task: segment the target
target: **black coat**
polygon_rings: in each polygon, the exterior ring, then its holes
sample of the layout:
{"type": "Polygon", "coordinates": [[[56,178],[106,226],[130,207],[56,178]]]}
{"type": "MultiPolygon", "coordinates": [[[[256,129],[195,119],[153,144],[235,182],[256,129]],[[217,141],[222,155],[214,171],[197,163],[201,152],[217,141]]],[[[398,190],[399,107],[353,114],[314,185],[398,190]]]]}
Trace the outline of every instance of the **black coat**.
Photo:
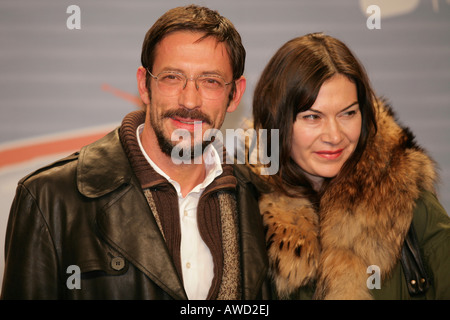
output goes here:
{"type": "MultiPolygon", "coordinates": [[[[79,152],[39,170],[20,180],[11,210],[7,228],[5,250],[5,269],[2,291],[2,299],[186,299],[187,297],[163,238],[138,181],[134,174],[115,130],[100,140],[84,148],[79,152]]],[[[242,299],[268,299],[270,291],[266,282],[268,266],[263,229],[255,189],[245,168],[234,166],[234,173],[238,182],[236,195],[239,211],[239,237],[241,253],[242,299]]]]}

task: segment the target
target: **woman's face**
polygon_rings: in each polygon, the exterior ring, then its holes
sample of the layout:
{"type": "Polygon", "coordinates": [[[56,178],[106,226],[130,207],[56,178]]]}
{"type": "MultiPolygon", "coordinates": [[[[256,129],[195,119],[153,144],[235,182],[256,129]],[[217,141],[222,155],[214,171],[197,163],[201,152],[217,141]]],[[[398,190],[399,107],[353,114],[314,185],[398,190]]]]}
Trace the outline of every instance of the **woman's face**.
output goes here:
{"type": "Polygon", "coordinates": [[[325,82],[321,86],[316,100],[310,109],[297,114],[293,127],[291,158],[307,173],[316,177],[331,178],[338,174],[346,160],[351,156],[357,145],[361,131],[361,115],[358,102],[356,85],[346,77],[342,75],[336,75],[325,82]]]}

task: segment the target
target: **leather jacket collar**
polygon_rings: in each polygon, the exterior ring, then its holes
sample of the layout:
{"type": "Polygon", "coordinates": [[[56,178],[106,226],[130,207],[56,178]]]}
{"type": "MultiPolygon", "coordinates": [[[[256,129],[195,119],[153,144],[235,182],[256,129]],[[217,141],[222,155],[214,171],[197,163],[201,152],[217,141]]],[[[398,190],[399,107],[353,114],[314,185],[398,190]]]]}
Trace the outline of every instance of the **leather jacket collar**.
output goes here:
{"type": "Polygon", "coordinates": [[[133,174],[127,158],[120,143],[116,143],[119,141],[119,127],[101,139],[85,147],[81,150],[77,170],[77,185],[80,192],[87,197],[92,198],[100,197],[113,191],[125,183],[129,183],[133,174]],[[110,172],[110,168],[114,168],[114,173],[110,172]]]}
{"type": "MultiPolygon", "coordinates": [[[[82,194],[89,198],[99,198],[103,204],[96,217],[97,226],[102,236],[110,245],[175,299],[186,299],[187,297],[158,226],[145,199],[140,183],[132,171],[131,166],[120,142],[118,128],[96,142],[83,148],[80,153],[77,169],[77,187],[82,194]],[[128,230],[134,230],[131,234],[128,230]]],[[[237,198],[239,210],[244,213],[239,214],[242,261],[242,299],[256,299],[266,278],[268,266],[264,243],[264,238],[259,211],[254,211],[258,206],[253,184],[249,180],[247,175],[233,165],[238,184],[237,189],[237,198]]]]}

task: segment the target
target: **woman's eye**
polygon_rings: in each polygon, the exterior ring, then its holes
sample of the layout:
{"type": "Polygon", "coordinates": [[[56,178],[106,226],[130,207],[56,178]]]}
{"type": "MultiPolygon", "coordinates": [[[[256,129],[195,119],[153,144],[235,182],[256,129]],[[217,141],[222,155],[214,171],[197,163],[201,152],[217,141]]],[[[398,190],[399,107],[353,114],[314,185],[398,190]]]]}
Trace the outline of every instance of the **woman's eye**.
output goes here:
{"type": "Polygon", "coordinates": [[[308,115],[304,115],[302,118],[306,120],[316,120],[320,119],[320,116],[315,114],[310,114],[308,115]]]}
{"type": "Polygon", "coordinates": [[[350,117],[354,116],[357,112],[356,110],[350,110],[352,111],[348,111],[344,113],[343,114],[344,117],[350,117]]]}

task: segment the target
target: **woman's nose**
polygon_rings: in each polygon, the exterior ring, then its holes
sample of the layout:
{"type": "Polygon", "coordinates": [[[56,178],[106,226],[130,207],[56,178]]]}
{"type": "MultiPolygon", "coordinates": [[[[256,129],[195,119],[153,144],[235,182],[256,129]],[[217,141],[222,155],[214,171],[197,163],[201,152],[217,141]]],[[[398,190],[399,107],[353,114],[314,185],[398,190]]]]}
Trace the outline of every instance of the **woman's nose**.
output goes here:
{"type": "Polygon", "coordinates": [[[338,145],[343,139],[343,134],[341,128],[339,124],[336,120],[331,120],[325,125],[325,129],[322,136],[322,140],[327,143],[334,145],[338,145]]]}

